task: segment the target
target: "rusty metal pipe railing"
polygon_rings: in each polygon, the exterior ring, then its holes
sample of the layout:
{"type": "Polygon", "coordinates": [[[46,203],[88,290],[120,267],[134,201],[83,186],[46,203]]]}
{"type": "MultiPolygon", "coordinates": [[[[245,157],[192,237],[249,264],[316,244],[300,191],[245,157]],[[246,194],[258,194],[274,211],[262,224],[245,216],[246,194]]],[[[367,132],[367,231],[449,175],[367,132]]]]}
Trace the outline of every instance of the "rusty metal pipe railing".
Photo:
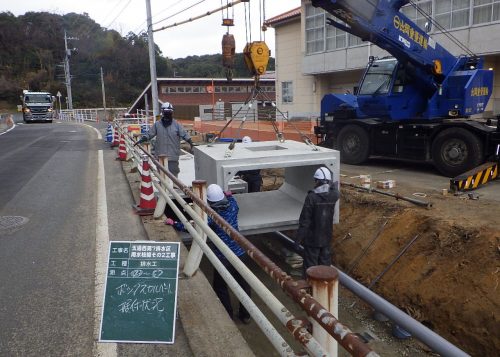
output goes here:
{"type": "Polygon", "coordinates": [[[247,254],[297,303],[302,307],[304,311],[316,321],[345,349],[353,356],[366,356],[373,357],[379,355],[374,352],[358,337],[348,328],[341,323],[327,310],[306,292],[306,290],[300,287],[298,282],[293,279],[266,256],[240,233],[229,224],[178,179],[162,166],[159,163],[155,158],[140,146],[139,147],[151,160],[156,165],[158,169],[165,173],[174,183],[182,191],[211,218],[233,239],[240,244],[241,247],[246,250],[247,254]]]}
{"type": "MultiPolygon", "coordinates": [[[[224,266],[198,232],[190,223],[178,207],[173,202],[166,191],[157,183],[153,181],[153,184],[167,201],[169,205],[191,235],[200,248],[239,300],[245,307],[261,330],[263,331],[280,356],[287,357],[296,357],[298,356],[259,309],[235,279],[224,266]]],[[[314,356],[325,356],[325,353],[321,345],[315,341],[310,340],[304,345],[312,352],[314,356]]],[[[184,200],[184,208],[187,209],[187,204],[184,200]]],[[[220,249],[224,247],[219,245],[220,249]]],[[[171,188],[167,188],[169,191],[171,188]]]]}
{"type": "MultiPolygon", "coordinates": [[[[469,357],[471,356],[430,329],[401,310],[342,271],[339,268],[332,265],[339,274],[339,283],[364,301],[369,305],[392,321],[411,333],[417,339],[425,344],[435,352],[444,357],[469,357]]],[[[280,232],[274,232],[287,243],[290,247],[294,246],[293,239],[280,232]]],[[[298,254],[303,253],[303,246],[299,246],[298,254]]]]}
{"type": "MultiPolygon", "coordinates": [[[[223,254],[231,264],[249,284],[254,291],[294,337],[298,341],[302,344],[307,351],[313,356],[326,356],[324,348],[311,335],[307,330],[304,322],[300,319],[295,317],[269,290],[231,250],[217,235],[208,225],[204,218],[198,215],[173,187],[167,186],[164,177],[158,176],[161,182],[178,202],[184,210],[194,221],[195,225],[203,231],[212,242],[223,254]]],[[[193,232],[197,232],[181,214],[179,208],[172,203],[172,199],[165,195],[165,191],[160,185],[153,181],[153,184],[167,201],[196,242],[202,238],[194,235],[193,232]]],[[[259,324],[263,332],[269,337],[268,332],[269,328],[264,327],[259,324]]],[[[188,256],[185,267],[189,262],[190,257],[188,256]]],[[[250,313],[252,316],[252,311],[247,309],[250,313]]],[[[193,185],[197,184],[196,180],[193,185]]]]}

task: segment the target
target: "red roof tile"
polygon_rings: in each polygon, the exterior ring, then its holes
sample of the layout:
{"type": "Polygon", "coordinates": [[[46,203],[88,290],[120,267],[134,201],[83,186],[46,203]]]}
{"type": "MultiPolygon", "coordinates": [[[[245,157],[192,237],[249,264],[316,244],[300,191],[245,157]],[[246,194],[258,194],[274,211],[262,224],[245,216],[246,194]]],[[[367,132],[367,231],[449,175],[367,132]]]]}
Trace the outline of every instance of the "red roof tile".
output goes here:
{"type": "Polygon", "coordinates": [[[288,21],[296,17],[300,17],[301,11],[301,7],[299,7],[288,11],[284,13],[271,18],[265,21],[265,24],[269,26],[274,26],[280,23],[288,21]]]}

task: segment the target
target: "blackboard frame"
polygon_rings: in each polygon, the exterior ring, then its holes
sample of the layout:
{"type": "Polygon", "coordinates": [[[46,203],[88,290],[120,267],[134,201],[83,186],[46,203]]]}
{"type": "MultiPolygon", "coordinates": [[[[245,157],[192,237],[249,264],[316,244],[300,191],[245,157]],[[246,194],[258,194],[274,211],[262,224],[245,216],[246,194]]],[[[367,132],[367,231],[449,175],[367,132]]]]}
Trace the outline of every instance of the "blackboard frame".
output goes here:
{"type": "Polygon", "coordinates": [[[180,242],[152,241],[110,241],[109,244],[106,275],[99,333],[99,342],[130,343],[150,343],[173,344],[175,340],[175,326],[177,311],[178,278],[180,255],[180,242]]]}

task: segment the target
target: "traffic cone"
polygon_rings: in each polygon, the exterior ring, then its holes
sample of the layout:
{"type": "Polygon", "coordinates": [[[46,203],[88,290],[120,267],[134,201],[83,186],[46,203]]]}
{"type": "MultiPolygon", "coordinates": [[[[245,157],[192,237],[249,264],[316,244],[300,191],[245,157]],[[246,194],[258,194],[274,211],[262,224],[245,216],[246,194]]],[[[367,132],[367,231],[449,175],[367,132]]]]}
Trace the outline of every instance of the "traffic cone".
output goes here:
{"type": "Polygon", "coordinates": [[[107,142],[111,143],[113,140],[113,128],[111,124],[109,123],[108,123],[106,135],[106,142],[107,142]]]}
{"type": "Polygon", "coordinates": [[[149,163],[147,157],[143,157],[142,164],[141,184],[140,197],[140,204],[133,206],[137,214],[143,216],[147,215],[151,215],[154,213],[156,206],[156,199],[154,193],[152,181],[149,170],[150,168],[149,163]]]}
{"type": "Polygon", "coordinates": [[[125,161],[127,160],[127,154],[126,150],[125,139],[124,134],[121,134],[119,143],[118,156],[116,159],[116,160],[125,161]]]}
{"type": "Polygon", "coordinates": [[[119,145],[119,136],[118,129],[116,126],[114,129],[113,141],[111,143],[111,148],[115,147],[119,145]]]}

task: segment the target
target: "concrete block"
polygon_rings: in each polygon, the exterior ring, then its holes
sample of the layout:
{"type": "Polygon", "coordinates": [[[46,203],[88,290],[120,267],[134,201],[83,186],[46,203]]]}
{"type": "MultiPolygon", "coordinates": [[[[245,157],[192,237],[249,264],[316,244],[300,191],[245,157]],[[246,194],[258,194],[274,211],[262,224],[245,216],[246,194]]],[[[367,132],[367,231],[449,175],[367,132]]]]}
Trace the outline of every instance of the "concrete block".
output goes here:
{"type": "MultiPolygon", "coordinates": [[[[228,144],[218,144],[211,146],[204,145],[195,147],[194,161],[196,179],[206,180],[208,184],[217,183],[226,191],[229,187],[229,182],[239,171],[248,170],[278,168],[285,168],[284,183],[278,190],[253,193],[246,193],[234,195],[240,207],[239,220],[240,231],[244,234],[253,234],[292,229],[296,229],[303,203],[308,191],[312,189],[314,184],[313,175],[316,169],[321,166],[325,166],[333,172],[333,180],[339,183],[339,152],[331,149],[321,148],[316,152],[309,146],[303,143],[291,140],[280,143],[276,141],[254,142],[246,144],[237,143],[230,157],[226,157],[228,152],[228,144]]],[[[339,204],[337,204],[334,220],[338,224],[339,204]]]]}

